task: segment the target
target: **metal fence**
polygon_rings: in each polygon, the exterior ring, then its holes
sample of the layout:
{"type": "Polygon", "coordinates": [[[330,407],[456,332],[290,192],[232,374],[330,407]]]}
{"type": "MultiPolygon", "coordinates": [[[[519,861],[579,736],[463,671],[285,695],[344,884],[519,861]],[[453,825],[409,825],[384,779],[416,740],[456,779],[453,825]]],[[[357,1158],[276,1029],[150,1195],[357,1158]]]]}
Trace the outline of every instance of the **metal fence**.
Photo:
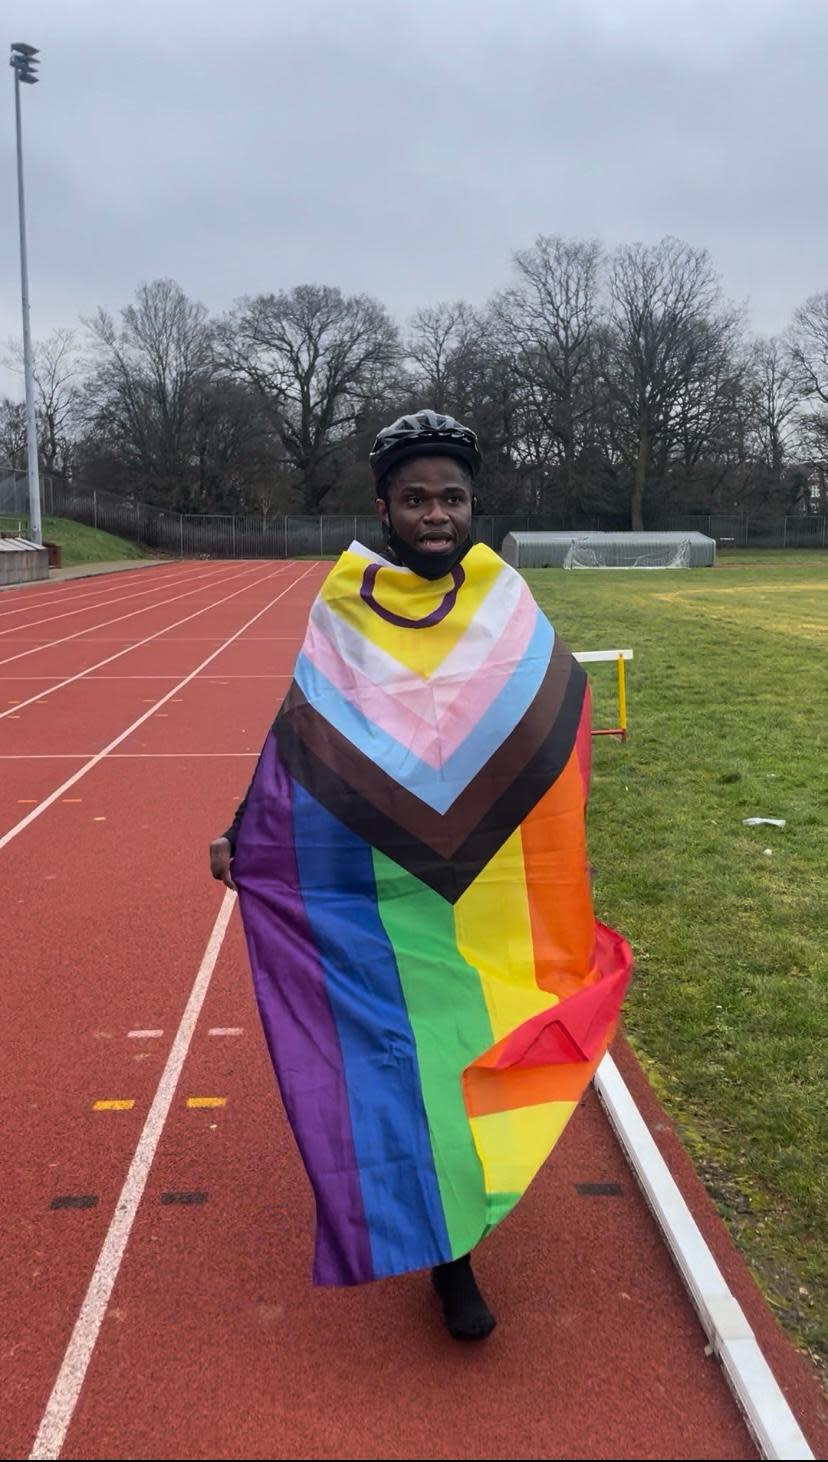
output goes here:
{"type": "MultiPolygon", "coordinates": [[[[28,517],[28,479],[25,471],[0,467],[0,516],[11,516],[23,519],[28,517]]],[[[41,475],[41,499],[43,512],[50,511],[46,506],[52,486],[52,477],[41,475]]]]}
{"type": "MultiPolygon", "coordinates": [[[[258,558],[312,558],[337,556],[355,539],[372,548],[382,547],[381,529],[375,515],[328,514],[317,517],[290,515],[249,516],[184,514],[65,482],[61,477],[42,476],[42,508],[44,515],[67,517],[107,531],[162,553],[183,557],[258,558]]],[[[737,514],[662,514],[650,527],[661,530],[700,531],[715,539],[720,547],[759,548],[825,548],[828,544],[828,515],[801,515],[766,519],[737,514]]],[[[554,516],[480,515],[473,522],[473,537],[499,551],[508,532],[557,531],[573,526],[554,516]]],[[[28,514],[28,492],[25,472],[0,470],[0,515],[24,525],[28,514]]],[[[597,517],[577,522],[578,529],[616,529],[619,523],[597,517]]]]}
{"type": "Polygon", "coordinates": [[[799,514],[767,519],[745,515],[703,514],[668,514],[661,517],[653,526],[663,530],[696,530],[714,538],[720,547],[821,548],[828,546],[828,514],[799,514]]]}

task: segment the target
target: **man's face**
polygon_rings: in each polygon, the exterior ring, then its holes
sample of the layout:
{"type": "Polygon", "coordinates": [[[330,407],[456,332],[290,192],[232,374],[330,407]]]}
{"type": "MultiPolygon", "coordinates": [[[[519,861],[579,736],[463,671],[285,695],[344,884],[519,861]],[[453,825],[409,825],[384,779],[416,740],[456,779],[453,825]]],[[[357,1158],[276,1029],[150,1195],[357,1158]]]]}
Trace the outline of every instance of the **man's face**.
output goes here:
{"type": "Polygon", "coordinates": [[[469,481],[456,461],[449,457],[426,456],[412,459],[399,468],[389,491],[389,506],[380,497],[376,501],[377,510],[383,522],[393,526],[401,539],[409,546],[424,552],[448,552],[463,542],[469,536],[472,513],[472,493],[469,481]]]}

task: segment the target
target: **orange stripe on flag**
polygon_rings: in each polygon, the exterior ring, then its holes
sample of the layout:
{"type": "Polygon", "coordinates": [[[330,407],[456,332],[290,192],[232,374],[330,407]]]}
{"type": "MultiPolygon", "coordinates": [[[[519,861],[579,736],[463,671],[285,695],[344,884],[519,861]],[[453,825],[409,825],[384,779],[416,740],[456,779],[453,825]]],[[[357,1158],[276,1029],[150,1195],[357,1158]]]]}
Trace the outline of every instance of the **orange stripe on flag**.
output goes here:
{"type": "Polygon", "coordinates": [[[590,892],[584,819],[584,788],[577,750],[573,750],[563,772],[521,825],[524,859],[535,960],[537,982],[542,989],[552,991],[562,999],[595,982],[599,974],[594,962],[595,925],[590,892]]]}
{"type": "Polygon", "coordinates": [[[590,1063],[583,1062],[496,1070],[472,1066],[464,1072],[463,1082],[466,1109],[469,1117],[483,1116],[492,1112],[561,1101],[577,1102],[597,1068],[600,1058],[590,1063]]]}

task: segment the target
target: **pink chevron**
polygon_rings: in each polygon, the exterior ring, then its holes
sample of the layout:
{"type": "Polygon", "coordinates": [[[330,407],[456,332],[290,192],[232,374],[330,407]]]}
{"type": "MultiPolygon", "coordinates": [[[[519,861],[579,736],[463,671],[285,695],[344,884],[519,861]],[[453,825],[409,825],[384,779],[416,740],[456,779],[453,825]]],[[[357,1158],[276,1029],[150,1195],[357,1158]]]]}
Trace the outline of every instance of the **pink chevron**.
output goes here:
{"type": "Polygon", "coordinates": [[[437,680],[405,682],[392,694],[373,682],[350,663],[345,661],[311,620],[303,649],[304,654],[361,713],[435,769],[439,769],[463,742],[497,697],[528,647],[535,625],[538,610],[529,593],[521,595],[513,613],[470,684],[466,680],[453,685],[437,680]]]}

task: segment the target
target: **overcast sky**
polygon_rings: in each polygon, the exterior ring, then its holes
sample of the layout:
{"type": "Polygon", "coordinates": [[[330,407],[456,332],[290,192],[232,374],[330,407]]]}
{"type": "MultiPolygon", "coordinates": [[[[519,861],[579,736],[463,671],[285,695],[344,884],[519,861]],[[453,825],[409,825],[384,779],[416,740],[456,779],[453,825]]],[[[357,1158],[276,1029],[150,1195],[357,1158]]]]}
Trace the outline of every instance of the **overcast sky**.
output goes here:
{"type": "MultiPolygon", "coordinates": [[[[730,297],[748,301],[753,326],[767,334],[783,329],[797,302],[828,285],[825,80],[828,66],[828,0],[347,0],[5,0],[3,46],[21,39],[42,48],[42,82],[23,91],[33,335],[38,338],[101,305],[119,309],[142,281],[168,275],[215,311],[240,295],[318,281],[378,296],[401,323],[420,305],[460,296],[478,304],[510,279],[511,254],[540,232],[599,237],[608,244],[673,234],[710,249],[730,297]]],[[[4,207],[0,213],[0,342],[20,331],[12,75],[3,62],[7,91],[0,141],[4,207]]]]}

